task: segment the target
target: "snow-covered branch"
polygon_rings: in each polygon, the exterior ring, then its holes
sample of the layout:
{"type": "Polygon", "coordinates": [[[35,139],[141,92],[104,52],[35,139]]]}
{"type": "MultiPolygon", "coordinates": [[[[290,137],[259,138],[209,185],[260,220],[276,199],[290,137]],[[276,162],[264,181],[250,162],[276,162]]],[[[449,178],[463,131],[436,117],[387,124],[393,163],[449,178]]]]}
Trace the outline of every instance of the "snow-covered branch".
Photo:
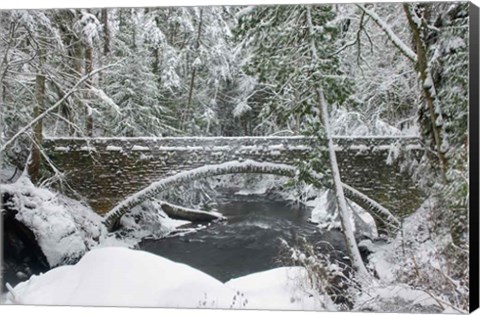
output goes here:
{"type": "Polygon", "coordinates": [[[405,44],[393,31],[386,21],[385,21],[373,11],[368,9],[362,4],[357,4],[358,9],[359,8],[373,20],[385,33],[397,48],[408,58],[412,61],[416,63],[417,61],[417,57],[416,53],[405,44]]]}
{"type": "Polygon", "coordinates": [[[69,97],[76,91],[79,86],[92,77],[98,73],[106,69],[116,66],[124,61],[122,60],[115,63],[101,67],[87,74],[78,81],[60,100],[41,114],[34,119],[19,131],[11,138],[0,148],[0,152],[2,152],[10,145],[21,135],[43,118],[48,114],[57,108],[69,97]]]}
{"type": "Polygon", "coordinates": [[[377,202],[366,195],[362,193],[356,189],[344,183],[342,183],[344,190],[346,196],[360,205],[368,212],[372,212],[378,216],[386,218],[387,221],[396,225],[397,228],[400,224],[400,221],[386,208],[377,202]]]}

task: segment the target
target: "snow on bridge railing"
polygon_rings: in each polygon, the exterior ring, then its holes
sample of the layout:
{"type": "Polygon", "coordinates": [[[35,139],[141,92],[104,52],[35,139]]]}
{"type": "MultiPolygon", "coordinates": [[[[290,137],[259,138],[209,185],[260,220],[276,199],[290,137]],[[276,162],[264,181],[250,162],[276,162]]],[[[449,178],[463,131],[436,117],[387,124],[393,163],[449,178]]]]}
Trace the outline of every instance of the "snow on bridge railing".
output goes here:
{"type": "MultiPolygon", "coordinates": [[[[294,135],[290,136],[205,136],[181,136],[175,137],[171,136],[161,137],[146,136],[132,137],[84,137],[52,136],[45,136],[44,140],[54,141],[59,140],[85,140],[94,141],[98,140],[102,141],[115,140],[125,141],[144,140],[153,140],[151,141],[160,140],[186,140],[190,139],[195,140],[202,140],[206,139],[211,140],[231,140],[254,139],[293,139],[291,140],[300,139],[315,139],[315,137],[299,135],[294,135]]],[[[331,139],[336,140],[344,139],[359,140],[377,139],[392,140],[420,140],[419,136],[402,135],[396,136],[384,136],[380,135],[364,136],[355,136],[333,135],[331,139]]]]}
{"type": "MultiPolygon", "coordinates": [[[[247,137],[100,137],[94,138],[72,137],[46,137],[43,143],[45,148],[58,152],[81,151],[96,151],[100,150],[124,152],[137,151],[227,151],[234,149],[256,151],[254,150],[271,151],[285,150],[292,151],[310,151],[313,147],[326,144],[313,137],[299,136],[249,136],[247,137]]],[[[401,145],[408,150],[418,150],[422,148],[420,138],[411,136],[381,136],[363,137],[333,136],[336,151],[355,150],[359,151],[372,150],[390,150],[393,145],[401,145]]]]}

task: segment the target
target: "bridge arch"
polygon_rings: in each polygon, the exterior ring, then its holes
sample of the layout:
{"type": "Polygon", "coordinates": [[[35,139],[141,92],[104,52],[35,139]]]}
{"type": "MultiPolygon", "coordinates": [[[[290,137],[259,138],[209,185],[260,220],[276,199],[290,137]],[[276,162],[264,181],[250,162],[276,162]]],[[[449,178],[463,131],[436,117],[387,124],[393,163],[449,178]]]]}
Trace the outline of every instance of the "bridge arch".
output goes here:
{"type": "MultiPolygon", "coordinates": [[[[276,175],[293,178],[297,175],[298,169],[294,166],[285,164],[266,162],[259,162],[252,160],[247,160],[243,161],[230,161],[219,164],[202,166],[191,170],[186,170],[171,176],[165,177],[151,184],[147,187],[131,195],[119,203],[105,215],[103,222],[110,232],[117,224],[121,217],[134,207],[146,201],[151,199],[171,186],[186,183],[194,180],[221,175],[247,173],[276,175]]],[[[375,201],[359,191],[348,185],[343,184],[345,196],[358,204],[370,213],[375,218],[380,219],[387,224],[396,227],[400,224],[397,218],[387,209],[375,201]]]]}

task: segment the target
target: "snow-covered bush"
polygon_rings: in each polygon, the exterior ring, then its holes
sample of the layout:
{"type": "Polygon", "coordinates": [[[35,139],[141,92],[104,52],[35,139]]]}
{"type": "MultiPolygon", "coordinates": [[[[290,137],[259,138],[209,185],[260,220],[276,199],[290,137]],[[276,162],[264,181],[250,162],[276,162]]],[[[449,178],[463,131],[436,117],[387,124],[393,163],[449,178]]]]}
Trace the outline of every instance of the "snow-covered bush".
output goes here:
{"type": "Polygon", "coordinates": [[[351,309],[353,298],[353,293],[359,289],[358,284],[352,280],[353,271],[345,261],[340,260],[343,254],[335,251],[331,245],[324,242],[317,244],[313,244],[307,241],[303,238],[299,238],[295,244],[289,244],[283,240],[282,243],[282,249],[278,257],[279,262],[287,265],[302,266],[306,271],[306,276],[303,282],[299,284],[301,288],[307,291],[311,290],[329,296],[322,308],[329,310],[347,310],[351,309]]]}
{"type": "Polygon", "coordinates": [[[369,116],[368,113],[363,113],[357,110],[349,110],[343,107],[333,108],[330,114],[331,116],[332,134],[339,136],[385,136],[416,135],[416,128],[410,128],[403,130],[396,127],[383,120],[377,116],[369,116]]]}
{"type": "MultiPolygon", "coordinates": [[[[341,225],[335,200],[334,194],[332,190],[327,189],[321,192],[318,192],[315,198],[306,202],[306,205],[312,207],[310,222],[317,224],[320,229],[341,229],[341,225]]],[[[355,237],[358,239],[368,238],[369,239],[374,239],[378,237],[378,233],[376,223],[371,214],[370,214],[353,201],[347,200],[347,203],[351,210],[350,212],[351,216],[350,219],[355,237]]]]}

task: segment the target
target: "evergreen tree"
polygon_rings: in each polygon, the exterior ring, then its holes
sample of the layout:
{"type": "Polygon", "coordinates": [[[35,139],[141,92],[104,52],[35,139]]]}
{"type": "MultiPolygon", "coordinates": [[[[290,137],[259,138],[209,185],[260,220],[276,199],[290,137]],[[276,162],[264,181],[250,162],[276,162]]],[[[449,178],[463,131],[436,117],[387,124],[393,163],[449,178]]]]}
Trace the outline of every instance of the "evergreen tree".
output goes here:
{"type": "Polygon", "coordinates": [[[293,6],[264,6],[256,7],[247,14],[241,16],[236,34],[245,41],[245,49],[251,49],[251,58],[247,66],[247,74],[257,77],[262,96],[262,108],[260,113],[266,132],[273,132],[284,128],[296,131],[304,131],[305,119],[314,112],[317,105],[315,89],[320,87],[324,90],[327,103],[336,105],[342,104],[348,95],[348,82],[342,81],[343,77],[338,57],[335,53],[335,42],[341,31],[333,6],[329,5],[297,5],[293,6]],[[317,49],[312,49],[315,44],[317,49]]]}

